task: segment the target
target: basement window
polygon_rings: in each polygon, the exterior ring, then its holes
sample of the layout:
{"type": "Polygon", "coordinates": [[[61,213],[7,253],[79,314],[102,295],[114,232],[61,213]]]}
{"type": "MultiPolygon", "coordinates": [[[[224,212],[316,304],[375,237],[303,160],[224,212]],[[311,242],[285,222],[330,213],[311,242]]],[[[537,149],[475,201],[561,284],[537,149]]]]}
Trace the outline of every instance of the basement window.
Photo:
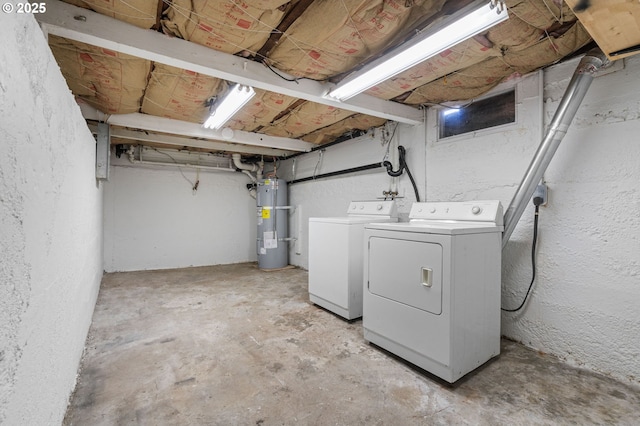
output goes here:
{"type": "Polygon", "coordinates": [[[439,134],[440,139],[459,135],[511,123],[515,123],[516,119],[515,112],[515,90],[511,90],[494,96],[473,102],[470,105],[459,108],[446,108],[439,111],[439,118],[438,122],[439,134]]]}

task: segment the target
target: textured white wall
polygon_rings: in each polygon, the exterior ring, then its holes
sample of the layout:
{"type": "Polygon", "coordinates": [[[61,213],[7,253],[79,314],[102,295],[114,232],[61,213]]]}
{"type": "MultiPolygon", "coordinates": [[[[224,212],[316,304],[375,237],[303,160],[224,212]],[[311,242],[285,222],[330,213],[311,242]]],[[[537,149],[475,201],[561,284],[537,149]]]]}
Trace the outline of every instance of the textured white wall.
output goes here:
{"type": "MultiPolygon", "coordinates": [[[[517,89],[517,109],[518,123],[490,131],[478,132],[469,144],[469,138],[459,137],[436,143],[435,111],[428,111],[427,126],[410,126],[400,125],[394,135],[389,155],[396,153],[398,144],[406,148],[408,165],[417,183],[421,200],[436,201],[478,199],[498,199],[507,204],[536,147],[541,135],[540,80],[537,74],[522,80],[517,89]],[[505,155],[501,158],[492,158],[496,153],[505,155]],[[489,161],[477,157],[486,155],[489,161]]],[[[394,180],[382,168],[371,171],[296,184],[290,187],[290,203],[301,206],[302,212],[301,253],[297,254],[294,249],[290,250],[290,263],[304,268],[308,268],[308,217],[345,216],[349,201],[375,199],[382,196],[382,191],[395,188],[394,180]]],[[[320,174],[382,161],[387,151],[387,145],[382,144],[382,132],[376,131],[375,135],[368,135],[327,148],[321,159],[319,151],[301,156],[286,161],[280,165],[279,175],[287,180],[312,176],[317,163],[316,174],[320,174]]],[[[408,176],[404,174],[397,181],[400,197],[398,200],[400,221],[406,221],[412,204],[416,199],[408,176]]],[[[297,217],[292,218],[290,229],[295,233],[297,217]]],[[[513,87],[514,81],[503,86],[513,87]]],[[[391,125],[388,133],[394,133],[391,125]]]]}
{"type": "MultiPolygon", "coordinates": [[[[548,207],[541,208],[538,259],[538,276],[528,307],[520,314],[503,314],[503,334],[542,351],[553,353],[575,364],[638,383],[640,379],[640,302],[640,170],[640,145],[637,140],[640,129],[640,56],[627,59],[625,70],[595,78],[566,136],[545,175],[550,192],[548,207]]],[[[530,279],[529,246],[531,233],[529,224],[526,234],[516,237],[514,257],[510,241],[505,257],[503,285],[503,304],[516,307],[530,279]]],[[[545,73],[545,123],[550,122],[576,65],[576,61],[554,67],[545,73]]]]}
{"type": "MultiPolygon", "coordinates": [[[[192,194],[192,187],[175,167],[129,165],[125,157],[112,160],[110,180],[105,186],[105,271],[116,271],[161,269],[208,265],[237,263],[256,260],[256,201],[248,195],[246,184],[251,181],[244,173],[216,172],[202,171],[199,178],[200,182],[196,195],[192,194]]],[[[184,168],[183,172],[188,179],[195,183],[196,173],[195,169],[184,168]]]]}
{"type": "MultiPolygon", "coordinates": [[[[625,380],[640,383],[640,341],[637,336],[640,325],[640,226],[640,146],[637,142],[640,131],[640,56],[627,59],[625,69],[595,79],[568,133],[545,175],[550,192],[548,206],[541,208],[538,257],[538,278],[527,306],[520,314],[502,314],[502,333],[529,346],[561,357],[572,363],[625,380]]],[[[428,110],[426,127],[401,127],[396,137],[407,147],[413,172],[430,201],[486,199],[499,199],[507,207],[543,135],[543,124],[549,122],[575,68],[577,60],[545,70],[543,86],[537,74],[526,78],[517,87],[517,124],[503,129],[437,141],[434,110],[428,110]]],[[[349,200],[375,198],[389,185],[383,171],[293,185],[290,190],[292,204],[301,204],[303,213],[302,254],[291,253],[291,264],[308,267],[306,250],[309,216],[343,216],[349,200]]],[[[534,208],[528,207],[503,254],[503,307],[516,307],[524,295],[531,276],[530,251],[534,208]]],[[[364,138],[327,148],[320,173],[369,163],[383,156],[379,143],[373,143],[364,138]]],[[[313,153],[298,158],[297,177],[311,175],[319,154],[313,153]]],[[[413,198],[407,177],[402,177],[401,193],[407,196],[400,209],[404,216],[408,213],[413,198]]],[[[282,174],[290,173],[291,160],[281,165],[282,174]]]]}
{"type": "MultiPolygon", "coordinates": [[[[308,222],[310,217],[345,216],[349,203],[354,200],[369,200],[382,199],[384,191],[397,189],[399,193],[397,200],[399,214],[402,219],[406,220],[412,204],[415,200],[414,192],[406,173],[399,178],[390,178],[382,168],[291,185],[289,189],[290,204],[301,207],[302,216],[295,215],[290,222],[290,236],[301,238],[301,243],[295,247],[290,245],[290,264],[308,269],[308,222]],[[297,234],[297,222],[301,216],[301,235],[297,234]]],[[[280,166],[278,174],[281,178],[288,180],[310,176],[322,174],[383,161],[388,145],[382,143],[381,131],[376,132],[327,148],[321,156],[319,150],[296,158],[285,161],[280,166]]],[[[389,158],[397,155],[397,145],[403,145],[407,150],[406,160],[417,184],[420,196],[424,198],[424,130],[424,126],[399,126],[394,135],[389,152],[389,158]]],[[[389,137],[393,132],[393,125],[389,129],[389,137]]]]}
{"type": "Polygon", "coordinates": [[[506,209],[528,164],[534,153],[541,138],[541,75],[536,73],[516,81],[503,83],[505,89],[512,87],[516,82],[516,123],[509,124],[440,140],[437,139],[437,110],[429,109],[427,116],[427,138],[426,159],[427,193],[429,201],[457,201],[489,199],[499,199],[506,209]]]}
{"type": "Polygon", "coordinates": [[[102,274],[102,192],[95,180],[95,142],[86,125],[33,16],[1,13],[0,18],[2,45],[0,49],[0,190],[0,423],[10,425],[61,424],[74,385],[102,274]]]}

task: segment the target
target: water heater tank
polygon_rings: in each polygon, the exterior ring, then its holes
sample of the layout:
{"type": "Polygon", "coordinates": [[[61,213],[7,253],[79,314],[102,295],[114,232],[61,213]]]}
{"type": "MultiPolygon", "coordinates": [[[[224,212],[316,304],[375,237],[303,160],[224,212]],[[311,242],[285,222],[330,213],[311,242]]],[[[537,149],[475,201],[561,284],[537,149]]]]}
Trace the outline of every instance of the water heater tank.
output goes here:
{"type": "Polygon", "coordinates": [[[264,179],[257,182],[257,243],[258,265],[260,269],[275,269],[282,268],[288,265],[288,226],[287,185],[285,180],[279,179],[264,179]]]}

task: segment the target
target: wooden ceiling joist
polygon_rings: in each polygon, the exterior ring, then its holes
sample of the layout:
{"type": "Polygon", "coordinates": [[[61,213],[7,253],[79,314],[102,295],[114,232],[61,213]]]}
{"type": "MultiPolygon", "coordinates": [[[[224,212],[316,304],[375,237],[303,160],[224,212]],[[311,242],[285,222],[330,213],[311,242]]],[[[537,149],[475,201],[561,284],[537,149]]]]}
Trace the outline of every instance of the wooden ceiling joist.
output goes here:
{"type": "MultiPolygon", "coordinates": [[[[220,152],[262,155],[272,157],[279,157],[291,155],[294,151],[283,150],[271,148],[250,146],[204,139],[199,139],[149,132],[141,130],[134,130],[116,126],[112,126],[110,133],[112,140],[112,145],[114,139],[126,140],[131,144],[155,144],[162,145],[176,149],[184,149],[195,148],[211,152],[220,152]]],[[[97,133],[97,125],[92,124],[88,125],[93,133],[97,133]]]]}
{"type": "Polygon", "coordinates": [[[315,0],[300,0],[285,16],[278,26],[275,31],[272,32],[269,38],[258,52],[256,56],[261,60],[261,58],[268,58],[269,53],[277,44],[286,31],[303,13],[311,4],[315,0]]]}
{"type": "Polygon", "coordinates": [[[36,16],[45,33],[51,34],[176,67],[269,91],[278,93],[337,108],[413,125],[422,123],[423,119],[422,111],[416,108],[364,94],[357,95],[346,102],[339,102],[325,96],[335,85],[308,80],[288,81],[277,76],[262,64],[215,50],[177,38],[171,38],[151,30],[145,30],[103,15],[62,2],[53,2],[47,5],[47,13],[36,16]]]}
{"type": "MultiPolygon", "coordinates": [[[[80,104],[81,110],[85,119],[106,122],[111,125],[150,131],[210,140],[259,147],[299,152],[309,151],[317,145],[300,140],[282,137],[277,137],[244,131],[232,130],[227,128],[219,130],[205,129],[200,124],[149,115],[140,113],[107,115],[86,104],[80,104]]],[[[188,146],[187,140],[183,146],[188,146]]]]}

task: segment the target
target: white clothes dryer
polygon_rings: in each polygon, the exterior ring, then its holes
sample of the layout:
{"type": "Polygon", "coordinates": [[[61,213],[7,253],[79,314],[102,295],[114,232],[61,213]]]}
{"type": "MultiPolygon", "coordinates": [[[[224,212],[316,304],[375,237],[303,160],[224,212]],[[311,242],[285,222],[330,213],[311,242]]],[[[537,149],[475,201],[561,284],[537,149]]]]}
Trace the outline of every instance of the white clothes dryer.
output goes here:
{"type": "Polygon", "coordinates": [[[374,222],[397,222],[397,208],[394,201],[352,201],[349,206],[346,217],[327,217],[323,218],[313,217],[309,219],[309,295],[310,301],[348,320],[356,319],[362,316],[363,266],[363,238],[365,225],[374,222]]]}
{"type": "Polygon", "coordinates": [[[364,292],[363,323],[365,339],[441,378],[452,383],[498,354],[500,350],[501,235],[503,228],[502,207],[499,201],[475,201],[471,202],[439,202],[413,203],[409,223],[373,223],[365,226],[364,292]]]}

